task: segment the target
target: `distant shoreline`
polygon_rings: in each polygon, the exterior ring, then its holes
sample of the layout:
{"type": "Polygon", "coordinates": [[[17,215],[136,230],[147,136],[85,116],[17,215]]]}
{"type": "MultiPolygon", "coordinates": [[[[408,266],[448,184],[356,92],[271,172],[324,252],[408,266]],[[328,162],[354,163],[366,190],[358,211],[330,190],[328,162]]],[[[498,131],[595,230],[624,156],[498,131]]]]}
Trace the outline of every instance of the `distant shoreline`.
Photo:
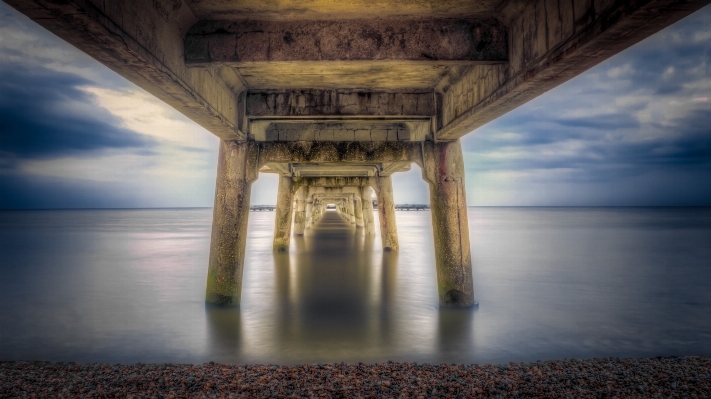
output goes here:
{"type": "MultiPolygon", "coordinates": [[[[523,208],[530,209],[549,209],[553,208],[574,209],[582,209],[586,208],[591,209],[680,209],[703,208],[711,208],[711,205],[677,205],[669,206],[665,205],[633,206],[620,205],[592,206],[561,206],[544,206],[469,206],[466,208],[514,208],[519,209],[523,208]]],[[[0,211],[84,211],[107,210],[127,210],[131,211],[140,210],[190,210],[213,209],[213,207],[151,207],[149,208],[0,208],[0,211]]],[[[255,204],[252,206],[275,206],[268,204],[255,204]]]]}

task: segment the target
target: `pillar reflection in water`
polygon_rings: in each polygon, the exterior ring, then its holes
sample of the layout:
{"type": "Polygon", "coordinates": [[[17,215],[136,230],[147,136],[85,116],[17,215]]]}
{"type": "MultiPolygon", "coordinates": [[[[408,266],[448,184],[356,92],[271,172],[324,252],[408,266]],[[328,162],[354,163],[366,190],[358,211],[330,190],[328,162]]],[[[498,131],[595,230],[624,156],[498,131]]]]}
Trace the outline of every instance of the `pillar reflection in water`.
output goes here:
{"type": "MultiPolygon", "coordinates": [[[[404,224],[403,234],[407,237],[407,252],[383,251],[378,233],[369,235],[335,211],[328,211],[301,236],[293,236],[289,253],[272,253],[268,235],[255,237],[248,258],[245,297],[241,307],[227,314],[208,309],[211,352],[224,351],[214,360],[227,359],[232,363],[266,363],[297,364],[323,362],[380,362],[390,360],[423,361],[438,361],[471,354],[472,348],[473,323],[471,310],[438,308],[431,259],[417,259],[416,250],[430,242],[431,236],[417,227],[404,224]]],[[[265,227],[272,224],[264,220],[265,227]]]]}
{"type": "Polygon", "coordinates": [[[338,350],[346,341],[354,345],[365,344],[373,323],[368,316],[368,296],[372,266],[361,254],[357,245],[358,238],[352,225],[345,226],[343,221],[334,214],[329,214],[308,238],[308,245],[297,245],[296,267],[299,280],[296,285],[298,292],[294,311],[298,316],[299,324],[293,330],[284,332],[297,338],[300,342],[316,351],[325,350],[338,350]]]}
{"type": "Polygon", "coordinates": [[[231,307],[222,307],[206,304],[205,308],[206,312],[208,331],[208,352],[210,360],[223,363],[232,361],[236,358],[242,358],[243,338],[241,313],[239,308],[231,307]]]}
{"type": "Polygon", "coordinates": [[[470,308],[454,308],[440,307],[438,314],[437,345],[437,352],[441,357],[441,362],[466,362],[471,358],[470,354],[475,347],[474,336],[474,320],[476,307],[470,308]]]}

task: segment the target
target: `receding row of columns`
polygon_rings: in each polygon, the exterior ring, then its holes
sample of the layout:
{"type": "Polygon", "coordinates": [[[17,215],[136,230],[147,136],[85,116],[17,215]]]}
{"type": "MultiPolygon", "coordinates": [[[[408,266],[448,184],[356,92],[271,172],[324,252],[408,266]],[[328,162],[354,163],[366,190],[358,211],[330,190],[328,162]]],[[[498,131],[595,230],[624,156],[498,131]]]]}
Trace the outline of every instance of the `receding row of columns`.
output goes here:
{"type": "MultiPolygon", "coordinates": [[[[411,144],[382,144],[383,148],[403,148],[400,159],[418,163],[422,168],[424,180],[429,183],[439,301],[442,306],[469,306],[474,303],[468,221],[464,181],[464,168],[461,147],[458,141],[436,143],[427,141],[417,144],[419,148],[411,144]]],[[[216,191],[206,295],[206,302],[221,305],[239,306],[244,265],[251,184],[256,179],[260,163],[273,159],[282,159],[290,153],[282,151],[286,145],[281,143],[270,148],[273,152],[259,152],[261,147],[253,142],[237,142],[221,141],[219,153],[216,191]]],[[[285,176],[280,178],[275,223],[274,250],[278,252],[288,251],[292,229],[292,213],[294,234],[301,234],[324,214],[324,201],[312,201],[320,194],[341,197],[339,212],[348,214],[352,224],[362,223],[366,234],[374,234],[371,188],[376,191],[383,249],[395,251],[399,249],[394,207],[392,183],[390,176],[377,176],[369,179],[368,185],[341,187],[311,187],[301,179],[285,176]]],[[[324,147],[323,153],[313,152],[325,158],[335,156],[337,148],[324,147]]],[[[353,157],[363,157],[365,153],[356,153],[353,157]]]]}
{"type": "MultiPolygon", "coordinates": [[[[273,248],[275,252],[287,252],[289,248],[292,225],[292,218],[294,234],[303,235],[306,229],[310,228],[325,212],[327,204],[326,198],[332,199],[338,213],[351,223],[363,228],[364,234],[371,235],[375,233],[371,186],[319,187],[315,188],[308,185],[308,181],[297,184],[291,176],[280,176],[278,190],[273,248]]],[[[397,235],[391,177],[386,175],[374,179],[380,212],[381,234],[384,250],[399,250],[397,235]]]]}

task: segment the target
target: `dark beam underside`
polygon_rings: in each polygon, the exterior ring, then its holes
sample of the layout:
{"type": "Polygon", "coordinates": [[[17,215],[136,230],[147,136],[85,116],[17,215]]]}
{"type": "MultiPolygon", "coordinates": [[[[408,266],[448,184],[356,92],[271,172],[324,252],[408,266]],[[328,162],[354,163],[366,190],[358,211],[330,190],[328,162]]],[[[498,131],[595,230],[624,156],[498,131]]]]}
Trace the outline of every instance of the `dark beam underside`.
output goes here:
{"type": "Polygon", "coordinates": [[[400,19],[347,20],[329,21],[201,21],[191,28],[185,38],[185,60],[188,65],[200,66],[217,63],[237,66],[241,63],[272,61],[379,61],[394,60],[398,61],[507,62],[508,50],[506,28],[493,19],[472,20],[448,19],[408,20],[400,19]]]}
{"type": "Polygon", "coordinates": [[[259,165],[270,163],[322,163],[337,162],[360,163],[403,162],[418,162],[421,158],[421,142],[307,142],[299,141],[297,142],[263,142],[255,143],[259,149],[259,165]]]}
{"type": "Polygon", "coordinates": [[[418,116],[429,117],[435,115],[435,99],[433,91],[385,92],[371,91],[302,89],[304,90],[279,90],[249,91],[246,97],[246,116],[251,117],[300,117],[323,116],[418,116]]]}

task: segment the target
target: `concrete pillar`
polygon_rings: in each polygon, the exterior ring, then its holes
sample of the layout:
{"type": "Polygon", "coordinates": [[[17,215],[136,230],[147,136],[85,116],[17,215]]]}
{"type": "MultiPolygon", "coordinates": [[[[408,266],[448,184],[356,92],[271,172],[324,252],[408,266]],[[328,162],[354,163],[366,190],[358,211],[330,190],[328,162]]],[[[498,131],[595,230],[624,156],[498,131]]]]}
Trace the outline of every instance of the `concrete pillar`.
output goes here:
{"type": "Polygon", "coordinates": [[[224,306],[239,306],[240,302],[250,202],[251,185],[258,175],[256,158],[257,148],[253,142],[230,142],[221,140],[219,150],[216,187],[209,261],[207,277],[206,302],[224,306]]]}
{"type": "Polygon", "coordinates": [[[293,204],[293,190],[292,192],[293,183],[292,178],[288,176],[280,176],[279,180],[277,202],[276,206],[275,225],[273,248],[274,252],[288,252],[290,244],[291,230],[292,226],[293,204]]]}
{"type": "Polygon", "coordinates": [[[307,199],[306,203],[305,218],[305,228],[309,228],[311,226],[312,222],[313,204],[313,200],[311,199],[307,199]]]}
{"type": "Polygon", "coordinates": [[[387,251],[398,251],[399,247],[396,224],[394,203],[391,176],[383,176],[377,178],[377,193],[379,220],[380,224],[383,249],[387,251]]]}
{"type": "Polygon", "coordinates": [[[372,199],[371,189],[368,185],[361,188],[362,210],[363,214],[364,232],[367,235],[374,235],[375,233],[373,209],[372,202],[371,197],[372,199]]]}
{"type": "Polygon", "coordinates": [[[349,197],[346,200],[348,216],[349,216],[349,220],[351,224],[355,224],[356,223],[355,210],[355,206],[354,199],[349,197]]]}
{"type": "Polygon", "coordinates": [[[430,186],[430,197],[438,286],[439,301],[442,306],[464,307],[474,305],[473,283],[467,209],[465,190],[464,168],[460,141],[435,143],[427,141],[424,146],[424,164],[423,171],[430,186]]]}
{"type": "Polygon", "coordinates": [[[308,187],[300,187],[296,193],[296,206],[294,220],[294,233],[298,235],[303,235],[305,230],[306,202],[305,200],[308,189],[308,187]]]}
{"type": "Polygon", "coordinates": [[[356,226],[361,227],[365,226],[364,225],[363,215],[362,202],[360,197],[354,196],[353,202],[354,204],[354,210],[355,222],[356,226]]]}

